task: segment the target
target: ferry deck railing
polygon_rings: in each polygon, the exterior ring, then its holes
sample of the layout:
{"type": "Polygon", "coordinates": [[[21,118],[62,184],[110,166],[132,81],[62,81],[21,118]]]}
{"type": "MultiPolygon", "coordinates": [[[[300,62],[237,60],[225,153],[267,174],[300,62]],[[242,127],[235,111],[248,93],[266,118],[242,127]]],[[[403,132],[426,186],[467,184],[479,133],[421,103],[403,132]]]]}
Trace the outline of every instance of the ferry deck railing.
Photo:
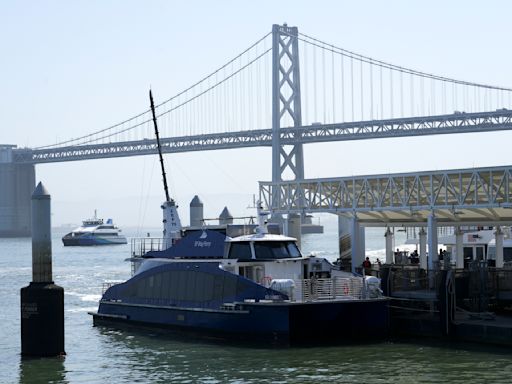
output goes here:
{"type": "Polygon", "coordinates": [[[131,257],[140,257],[150,251],[161,251],[165,249],[165,238],[147,237],[142,238],[131,238],[131,257]]]}
{"type": "Polygon", "coordinates": [[[349,278],[335,277],[333,278],[318,278],[294,280],[295,284],[294,294],[295,293],[294,301],[314,301],[340,299],[361,299],[365,298],[365,292],[363,279],[357,278],[349,278]]]}

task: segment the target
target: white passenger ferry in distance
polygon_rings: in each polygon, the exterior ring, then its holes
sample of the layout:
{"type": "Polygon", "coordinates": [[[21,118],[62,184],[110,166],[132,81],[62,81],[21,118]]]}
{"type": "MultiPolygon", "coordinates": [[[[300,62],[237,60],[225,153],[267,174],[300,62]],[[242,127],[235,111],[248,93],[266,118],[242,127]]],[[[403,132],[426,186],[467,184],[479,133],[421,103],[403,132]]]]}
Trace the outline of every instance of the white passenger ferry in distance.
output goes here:
{"type": "Polygon", "coordinates": [[[82,221],[82,225],[71,232],[65,235],[62,239],[64,246],[80,246],[105,245],[126,244],[127,240],[125,236],[121,234],[121,229],[114,225],[112,219],[108,219],[105,223],[102,219],[97,218],[95,210],[94,218],[82,221]]]}

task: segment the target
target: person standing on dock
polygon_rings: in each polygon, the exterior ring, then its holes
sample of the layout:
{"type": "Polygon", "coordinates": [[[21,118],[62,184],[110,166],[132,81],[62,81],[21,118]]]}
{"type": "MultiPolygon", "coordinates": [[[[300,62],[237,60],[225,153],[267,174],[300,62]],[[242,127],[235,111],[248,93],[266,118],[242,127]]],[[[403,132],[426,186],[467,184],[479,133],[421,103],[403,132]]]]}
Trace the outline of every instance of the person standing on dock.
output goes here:
{"type": "Polygon", "coordinates": [[[364,269],[365,275],[371,275],[371,269],[372,265],[370,260],[369,257],[366,257],[366,258],[362,265],[364,269]]]}

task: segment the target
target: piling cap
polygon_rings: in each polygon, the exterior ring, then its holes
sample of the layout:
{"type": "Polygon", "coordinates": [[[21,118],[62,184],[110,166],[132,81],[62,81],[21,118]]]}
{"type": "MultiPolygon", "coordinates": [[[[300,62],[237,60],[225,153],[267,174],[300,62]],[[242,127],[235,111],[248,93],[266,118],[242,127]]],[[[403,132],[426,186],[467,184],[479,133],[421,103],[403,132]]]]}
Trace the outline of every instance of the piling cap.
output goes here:
{"type": "Polygon", "coordinates": [[[203,203],[202,202],[198,196],[199,195],[195,195],[191,202],[190,203],[190,207],[203,207],[203,203]]]}
{"type": "Polygon", "coordinates": [[[224,208],[219,217],[222,219],[229,218],[233,218],[233,217],[229,211],[227,207],[224,207],[224,208]]]}
{"type": "Polygon", "coordinates": [[[43,182],[39,182],[32,195],[32,199],[48,199],[50,198],[50,194],[49,193],[42,183],[43,182]]]}

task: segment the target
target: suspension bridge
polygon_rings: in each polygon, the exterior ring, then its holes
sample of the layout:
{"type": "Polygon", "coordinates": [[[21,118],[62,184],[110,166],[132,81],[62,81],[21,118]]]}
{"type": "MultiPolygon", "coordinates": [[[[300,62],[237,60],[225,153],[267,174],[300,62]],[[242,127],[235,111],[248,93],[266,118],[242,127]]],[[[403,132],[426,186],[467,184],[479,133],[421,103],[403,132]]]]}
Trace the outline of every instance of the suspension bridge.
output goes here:
{"type": "MultiPolygon", "coordinates": [[[[496,222],[512,220],[508,206],[512,201],[509,185],[510,168],[489,169],[472,176],[472,171],[461,170],[456,175],[431,173],[352,177],[350,182],[338,178],[318,180],[305,178],[303,145],[323,142],[506,130],[512,129],[512,88],[451,78],[401,66],[360,54],[301,32],[295,27],[274,24],[272,30],[221,66],[182,91],[160,102],[156,107],[164,153],[265,146],[272,148],[272,181],[260,183],[260,197],[276,212],[294,212],[327,211],[358,219],[361,223],[417,221],[437,212],[436,220],[453,222],[462,217],[462,209],[470,219],[496,222]],[[453,198],[443,200],[439,198],[442,193],[453,198]],[[467,196],[479,196],[471,201],[467,196]],[[437,180],[450,180],[449,184],[437,180]]],[[[30,196],[35,184],[35,164],[155,154],[156,149],[149,107],[108,127],[91,127],[90,133],[54,143],[45,143],[33,148],[19,148],[14,145],[0,145],[0,235],[28,235],[30,226],[30,196]]]]}

